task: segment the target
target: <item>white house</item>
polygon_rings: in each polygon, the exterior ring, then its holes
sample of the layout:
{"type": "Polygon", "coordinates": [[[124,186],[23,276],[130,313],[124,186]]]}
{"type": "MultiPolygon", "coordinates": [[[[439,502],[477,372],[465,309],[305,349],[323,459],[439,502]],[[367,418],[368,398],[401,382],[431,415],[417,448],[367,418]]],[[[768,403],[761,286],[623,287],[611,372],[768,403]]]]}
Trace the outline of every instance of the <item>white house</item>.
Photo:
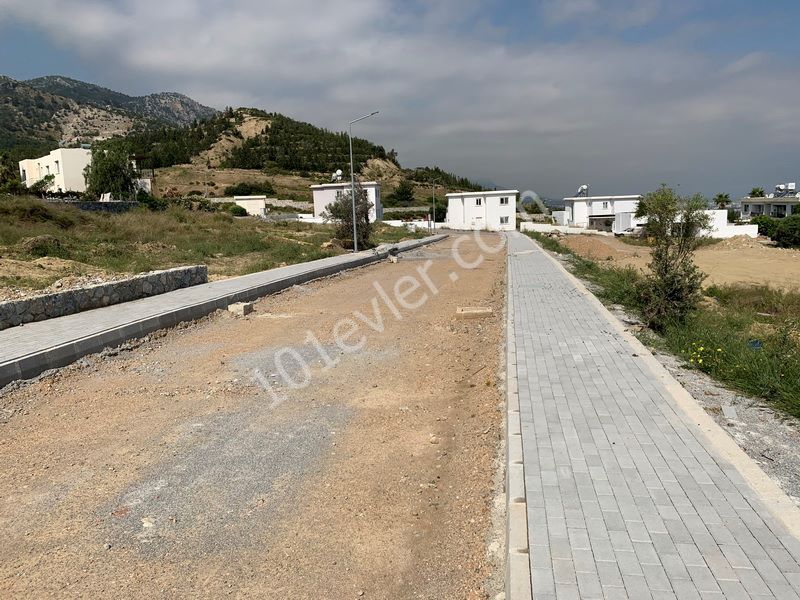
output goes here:
{"type": "Polygon", "coordinates": [[[796,196],[785,196],[783,197],[773,197],[753,198],[749,197],[741,199],[741,216],[745,219],[757,216],[764,215],[776,218],[781,218],[795,214],[800,214],[800,197],[796,196]]]}
{"type": "Polygon", "coordinates": [[[462,192],[447,194],[448,204],[448,210],[445,224],[449,229],[464,230],[510,231],[516,230],[516,205],[519,192],[515,190],[503,190],[501,191],[462,192]]]}
{"type": "Polygon", "coordinates": [[[24,160],[19,162],[20,178],[27,187],[31,187],[37,182],[49,175],[55,177],[52,184],[47,190],[51,192],[77,192],[82,193],[86,191],[86,184],[84,176],[84,169],[91,163],[91,150],[82,148],[60,148],[41,158],[24,160]]]}
{"type": "Polygon", "coordinates": [[[565,207],[562,224],[571,227],[579,227],[602,231],[612,231],[618,234],[638,224],[628,216],[636,212],[641,195],[626,195],[624,196],[589,196],[564,198],[565,207]],[[623,213],[626,217],[620,217],[623,213]]]}
{"type": "MultiPolygon", "coordinates": [[[[329,205],[335,201],[338,193],[351,194],[351,183],[342,182],[310,186],[312,191],[314,208],[314,216],[320,218],[329,205]]],[[[381,201],[381,187],[379,182],[361,182],[360,185],[366,191],[368,200],[372,205],[369,216],[370,222],[374,222],[383,220],[383,209],[381,201]]]]}

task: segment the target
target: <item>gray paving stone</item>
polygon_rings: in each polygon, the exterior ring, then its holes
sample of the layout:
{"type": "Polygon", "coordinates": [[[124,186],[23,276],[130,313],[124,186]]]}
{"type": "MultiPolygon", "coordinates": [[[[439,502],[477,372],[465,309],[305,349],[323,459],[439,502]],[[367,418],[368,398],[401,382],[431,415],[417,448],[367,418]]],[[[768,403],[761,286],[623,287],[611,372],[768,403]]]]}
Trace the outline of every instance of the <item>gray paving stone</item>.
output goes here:
{"type": "Polygon", "coordinates": [[[708,448],[701,432],[677,409],[669,394],[625,339],[617,334],[597,305],[578,291],[570,279],[523,235],[510,233],[508,265],[516,362],[526,475],[531,553],[535,597],[576,597],[697,599],[704,598],[794,598],[800,590],[800,543],[773,519],[734,467],[708,448]]]}

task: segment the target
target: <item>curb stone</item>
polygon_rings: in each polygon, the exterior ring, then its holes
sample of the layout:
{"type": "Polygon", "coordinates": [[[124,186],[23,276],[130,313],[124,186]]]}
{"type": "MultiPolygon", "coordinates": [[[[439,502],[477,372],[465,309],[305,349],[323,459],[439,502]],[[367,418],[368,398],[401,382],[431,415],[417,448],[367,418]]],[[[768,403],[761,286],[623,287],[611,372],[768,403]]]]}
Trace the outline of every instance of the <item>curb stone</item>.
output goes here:
{"type": "MultiPolygon", "coordinates": [[[[514,302],[511,287],[511,278],[507,276],[506,357],[507,428],[506,432],[507,446],[506,469],[507,533],[506,600],[532,600],[532,591],[527,520],[527,508],[524,471],[516,354],[516,345],[514,325],[514,302]]],[[[511,260],[510,252],[506,262],[511,260]]]]}

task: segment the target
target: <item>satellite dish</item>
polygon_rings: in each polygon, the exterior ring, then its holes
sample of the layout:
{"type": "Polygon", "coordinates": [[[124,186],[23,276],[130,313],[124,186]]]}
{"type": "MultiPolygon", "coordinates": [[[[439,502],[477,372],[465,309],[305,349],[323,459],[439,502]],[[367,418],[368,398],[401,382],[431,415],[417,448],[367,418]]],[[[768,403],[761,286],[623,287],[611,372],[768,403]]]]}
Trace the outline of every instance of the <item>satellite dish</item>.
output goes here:
{"type": "Polygon", "coordinates": [[[343,171],[340,169],[338,169],[335,173],[339,179],[340,178],[341,178],[343,174],[343,171]]]}
{"type": "Polygon", "coordinates": [[[588,194],[588,190],[589,186],[584,184],[578,188],[577,196],[578,194],[579,198],[581,196],[587,196],[588,194]]]}

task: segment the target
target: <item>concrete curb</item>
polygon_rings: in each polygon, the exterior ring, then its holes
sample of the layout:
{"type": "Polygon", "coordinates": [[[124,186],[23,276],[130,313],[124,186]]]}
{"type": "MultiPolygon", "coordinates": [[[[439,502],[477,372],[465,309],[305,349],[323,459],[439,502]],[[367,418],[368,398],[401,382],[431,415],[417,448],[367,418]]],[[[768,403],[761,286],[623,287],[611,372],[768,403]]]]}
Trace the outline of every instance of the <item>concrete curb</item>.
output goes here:
{"type": "MultiPolygon", "coordinates": [[[[193,304],[130,322],[120,326],[21,356],[0,364],[0,389],[15,380],[32,378],[48,370],[67,366],[79,358],[148,334],[158,330],[174,326],[181,322],[193,320],[203,317],[219,309],[226,309],[229,304],[253,300],[278,292],[293,286],[380,261],[387,258],[391,251],[406,252],[440,241],[449,236],[442,234],[416,240],[409,240],[398,244],[382,246],[379,250],[361,252],[349,260],[319,267],[320,262],[330,260],[324,259],[307,263],[309,268],[299,273],[193,304]]],[[[110,308],[119,308],[125,305],[121,304],[110,308]]]]}
{"type": "Polygon", "coordinates": [[[719,457],[731,463],[754,491],[775,519],[782,523],[791,535],[800,540],[800,510],[777,483],[767,475],[705,411],[691,395],[669,372],[643,343],[627,330],[624,326],[580,280],[571,273],[555,258],[532,239],[528,238],[534,244],[570,279],[580,293],[599,308],[601,313],[618,334],[630,344],[651,372],[654,378],[664,385],[686,423],[690,425],[690,430],[698,430],[710,450],[714,451],[719,457]]]}
{"type": "Polygon", "coordinates": [[[527,508],[523,456],[523,450],[518,383],[516,345],[514,323],[514,300],[511,284],[510,269],[511,253],[507,259],[507,304],[506,327],[506,406],[507,410],[506,429],[507,451],[506,462],[507,539],[506,552],[506,600],[532,600],[532,588],[527,520],[527,508]]]}

